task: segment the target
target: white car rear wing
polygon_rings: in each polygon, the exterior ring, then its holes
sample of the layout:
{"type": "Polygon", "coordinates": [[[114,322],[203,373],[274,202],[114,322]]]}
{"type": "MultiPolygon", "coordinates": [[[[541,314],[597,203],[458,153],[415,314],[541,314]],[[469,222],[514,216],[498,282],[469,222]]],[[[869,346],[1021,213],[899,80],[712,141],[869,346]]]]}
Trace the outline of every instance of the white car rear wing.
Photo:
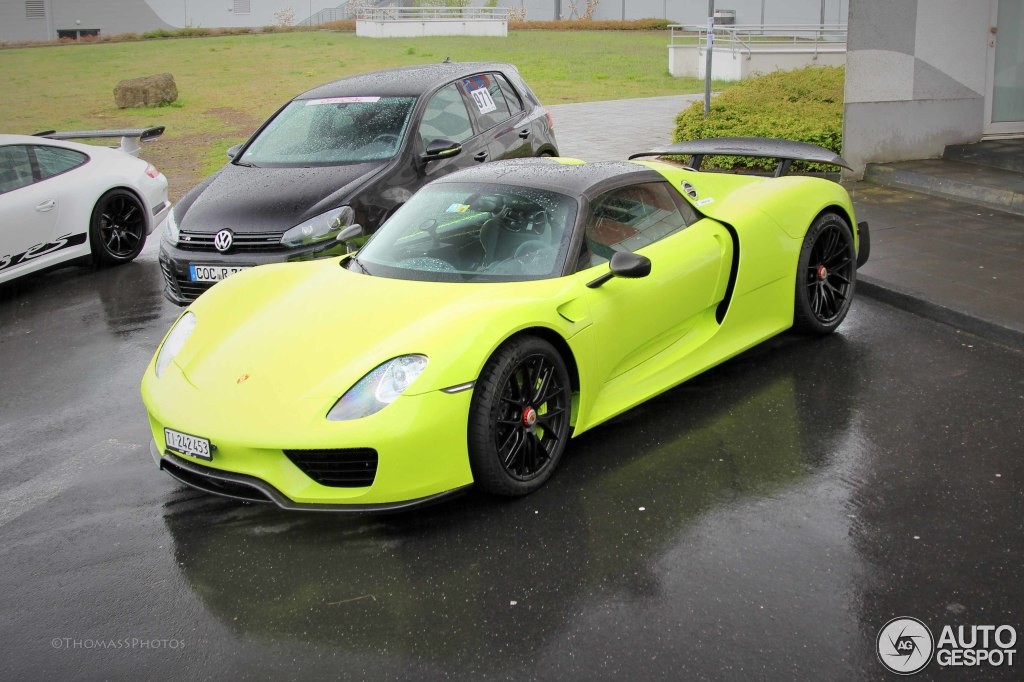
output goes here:
{"type": "Polygon", "coordinates": [[[140,142],[148,142],[162,135],[165,129],[164,125],[155,127],[123,129],[100,130],[64,131],[47,131],[36,133],[35,136],[58,140],[120,138],[120,151],[133,156],[138,156],[141,146],[140,142]]]}

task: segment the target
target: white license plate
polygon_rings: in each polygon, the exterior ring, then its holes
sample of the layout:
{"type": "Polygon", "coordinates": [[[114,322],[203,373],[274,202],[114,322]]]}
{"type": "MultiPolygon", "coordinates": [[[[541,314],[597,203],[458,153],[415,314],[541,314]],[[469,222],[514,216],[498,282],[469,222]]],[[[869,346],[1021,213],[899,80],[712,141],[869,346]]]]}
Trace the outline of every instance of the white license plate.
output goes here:
{"type": "Polygon", "coordinates": [[[252,266],[229,266],[209,265],[189,264],[190,280],[194,282],[213,282],[220,281],[243,270],[247,269],[252,266]]]}
{"type": "Polygon", "coordinates": [[[168,449],[181,453],[208,460],[212,460],[211,447],[210,441],[207,439],[179,432],[171,429],[165,428],[165,442],[168,449]]]}

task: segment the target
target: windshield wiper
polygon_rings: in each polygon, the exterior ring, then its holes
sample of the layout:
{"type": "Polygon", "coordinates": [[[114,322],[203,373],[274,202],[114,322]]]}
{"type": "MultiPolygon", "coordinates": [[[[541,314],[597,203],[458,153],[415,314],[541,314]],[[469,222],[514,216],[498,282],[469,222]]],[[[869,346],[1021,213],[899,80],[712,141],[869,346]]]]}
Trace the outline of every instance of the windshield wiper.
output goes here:
{"type": "Polygon", "coordinates": [[[365,274],[372,276],[369,270],[360,262],[355,254],[354,254],[349,258],[349,262],[355,265],[365,274]]]}

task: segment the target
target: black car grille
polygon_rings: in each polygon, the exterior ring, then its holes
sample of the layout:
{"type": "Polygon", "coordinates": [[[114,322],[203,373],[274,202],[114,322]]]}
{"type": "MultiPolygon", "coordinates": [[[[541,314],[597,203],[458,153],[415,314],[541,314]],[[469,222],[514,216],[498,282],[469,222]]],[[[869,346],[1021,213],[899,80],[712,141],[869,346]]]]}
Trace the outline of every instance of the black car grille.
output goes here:
{"type": "MultiPolygon", "coordinates": [[[[284,232],[268,232],[266,233],[234,233],[231,247],[226,253],[247,253],[277,251],[284,248],[281,242],[284,232]]],[[[177,247],[182,250],[204,252],[217,252],[214,245],[215,233],[181,231],[177,247]]]]}
{"type": "Polygon", "coordinates": [[[321,485],[333,487],[364,487],[372,485],[376,474],[378,463],[378,454],[375,449],[365,448],[353,449],[307,450],[284,450],[285,455],[308,476],[321,485]]]}
{"type": "Polygon", "coordinates": [[[187,301],[191,301],[210,288],[215,282],[194,282],[186,277],[179,276],[175,271],[174,266],[169,262],[161,259],[160,264],[166,284],[176,296],[187,301]]]}

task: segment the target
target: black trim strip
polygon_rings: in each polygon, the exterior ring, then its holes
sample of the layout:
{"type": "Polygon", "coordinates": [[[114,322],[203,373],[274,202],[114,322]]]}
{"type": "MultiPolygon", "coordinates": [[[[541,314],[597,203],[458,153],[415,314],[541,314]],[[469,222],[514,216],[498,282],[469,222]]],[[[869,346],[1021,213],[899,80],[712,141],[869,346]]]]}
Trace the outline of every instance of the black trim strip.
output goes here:
{"type": "Polygon", "coordinates": [[[159,467],[180,482],[205,492],[233,499],[257,502],[272,502],[283,509],[298,511],[322,511],[340,513],[369,512],[397,512],[436,503],[464,492],[470,488],[471,484],[433,495],[406,501],[374,504],[343,504],[299,503],[292,500],[268,483],[256,477],[229,472],[193,463],[169,452],[161,454],[155,442],[150,442],[151,453],[158,461],[159,467]],[[238,486],[253,489],[251,497],[237,490],[238,486]],[[229,489],[220,488],[219,483],[229,484],[229,489]],[[231,488],[236,488],[236,492],[231,492],[231,488]]]}

